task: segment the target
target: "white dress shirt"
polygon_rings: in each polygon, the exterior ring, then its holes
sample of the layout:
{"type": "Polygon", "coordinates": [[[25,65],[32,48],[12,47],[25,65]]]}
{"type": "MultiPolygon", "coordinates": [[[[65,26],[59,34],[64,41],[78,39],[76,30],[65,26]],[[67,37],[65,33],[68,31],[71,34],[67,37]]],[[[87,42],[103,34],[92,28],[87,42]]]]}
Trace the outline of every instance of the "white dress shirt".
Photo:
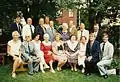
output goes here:
{"type": "Polygon", "coordinates": [[[23,27],[22,32],[22,36],[24,41],[25,39],[26,33],[28,36],[28,34],[32,37],[31,29],[29,28],[32,28],[32,32],[34,33],[34,30],[35,28],[32,24],[31,27],[29,27],[31,26],[27,24],[23,27]]]}
{"type": "MultiPolygon", "coordinates": [[[[89,39],[89,31],[84,29],[82,33],[82,36],[85,36],[87,39],[87,43],[89,39]]],[[[77,39],[80,40],[81,36],[81,31],[79,31],[81,30],[77,31],[77,39]]]]}

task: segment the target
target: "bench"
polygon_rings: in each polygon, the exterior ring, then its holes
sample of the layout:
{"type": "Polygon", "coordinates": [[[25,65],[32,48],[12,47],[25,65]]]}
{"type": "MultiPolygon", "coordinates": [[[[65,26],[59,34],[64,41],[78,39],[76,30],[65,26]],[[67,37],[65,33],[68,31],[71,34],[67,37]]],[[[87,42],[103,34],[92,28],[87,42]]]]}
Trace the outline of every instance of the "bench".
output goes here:
{"type": "Polygon", "coordinates": [[[7,50],[7,45],[5,44],[0,44],[0,56],[1,64],[4,65],[5,63],[5,57],[7,53],[6,54],[7,50]]]}
{"type": "Polygon", "coordinates": [[[24,66],[28,64],[27,62],[22,62],[22,65],[21,63],[20,67],[17,68],[16,71],[27,71],[28,69],[24,67],[24,66]]]}

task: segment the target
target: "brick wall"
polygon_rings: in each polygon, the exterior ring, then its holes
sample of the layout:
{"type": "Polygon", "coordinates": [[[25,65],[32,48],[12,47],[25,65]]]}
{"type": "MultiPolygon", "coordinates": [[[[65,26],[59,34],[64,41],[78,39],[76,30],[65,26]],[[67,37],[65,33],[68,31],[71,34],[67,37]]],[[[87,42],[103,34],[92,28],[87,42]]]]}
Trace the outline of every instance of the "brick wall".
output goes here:
{"type": "Polygon", "coordinates": [[[76,9],[72,9],[73,13],[73,17],[69,17],[69,10],[64,10],[62,11],[62,15],[61,16],[57,18],[57,20],[60,24],[65,23],[69,23],[70,20],[74,21],[74,24],[77,25],[77,10],[76,9]]]}

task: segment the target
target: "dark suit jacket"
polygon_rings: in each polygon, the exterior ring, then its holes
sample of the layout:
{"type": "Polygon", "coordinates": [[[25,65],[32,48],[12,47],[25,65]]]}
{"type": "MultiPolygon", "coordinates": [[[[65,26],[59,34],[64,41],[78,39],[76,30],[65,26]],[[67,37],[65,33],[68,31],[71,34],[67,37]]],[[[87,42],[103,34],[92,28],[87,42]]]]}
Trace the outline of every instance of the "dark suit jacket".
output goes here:
{"type": "Polygon", "coordinates": [[[87,43],[86,52],[86,56],[89,57],[87,56],[92,56],[92,60],[90,60],[96,64],[98,61],[99,63],[99,59],[100,49],[100,45],[98,41],[94,41],[92,48],[90,48],[90,42],[87,43]]]}
{"type": "Polygon", "coordinates": [[[43,28],[39,25],[37,25],[34,32],[36,33],[34,34],[39,34],[40,36],[40,40],[43,41],[43,35],[45,34],[43,28]]]}
{"type": "Polygon", "coordinates": [[[23,25],[19,24],[21,28],[19,31],[16,23],[12,23],[14,24],[11,24],[11,33],[14,31],[18,31],[20,34],[21,36],[21,32],[22,26],[23,25]]]}
{"type": "Polygon", "coordinates": [[[102,35],[100,34],[102,34],[99,29],[96,39],[98,41],[99,41],[100,44],[102,41],[102,35]]]}

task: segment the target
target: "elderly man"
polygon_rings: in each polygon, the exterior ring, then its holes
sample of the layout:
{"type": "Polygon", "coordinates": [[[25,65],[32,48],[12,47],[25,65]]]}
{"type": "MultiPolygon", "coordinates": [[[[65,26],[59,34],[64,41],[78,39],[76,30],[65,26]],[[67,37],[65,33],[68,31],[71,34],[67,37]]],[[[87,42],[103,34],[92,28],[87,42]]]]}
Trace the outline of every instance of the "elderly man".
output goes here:
{"type": "Polygon", "coordinates": [[[27,20],[27,24],[23,27],[22,32],[22,36],[24,41],[25,40],[25,36],[26,34],[30,34],[30,36],[31,38],[34,33],[35,28],[32,24],[32,18],[28,18],[27,20]]]}
{"type": "Polygon", "coordinates": [[[85,36],[87,39],[87,43],[89,39],[89,31],[85,29],[85,27],[84,23],[81,23],[79,28],[81,29],[77,31],[77,39],[80,40],[81,36],[85,36]]]}
{"type": "Polygon", "coordinates": [[[40,61],[40,57],[38,55],[39,53],[34,44],[31,40],[31,35],[30,34],[26,34],[25,36],[25,40],[22,44],[22,56],[23,60],[28,62],[28,66],[29,72],[28,73],[29,75],[33,75],[34,72],[38,72],[40,61]],[[34,63],[34,64],[33,65],[33,63],[34,63]]]}
{"type": "Polygon", "coordinates": [[[54,40],[54,36],[56,32],[56,30],[54,28],[54,23],[51,19],[50,23],[50,27],[47,28],[46,31],[49,35],[50,37],[50,41],[53,42],[54,40]]]}

